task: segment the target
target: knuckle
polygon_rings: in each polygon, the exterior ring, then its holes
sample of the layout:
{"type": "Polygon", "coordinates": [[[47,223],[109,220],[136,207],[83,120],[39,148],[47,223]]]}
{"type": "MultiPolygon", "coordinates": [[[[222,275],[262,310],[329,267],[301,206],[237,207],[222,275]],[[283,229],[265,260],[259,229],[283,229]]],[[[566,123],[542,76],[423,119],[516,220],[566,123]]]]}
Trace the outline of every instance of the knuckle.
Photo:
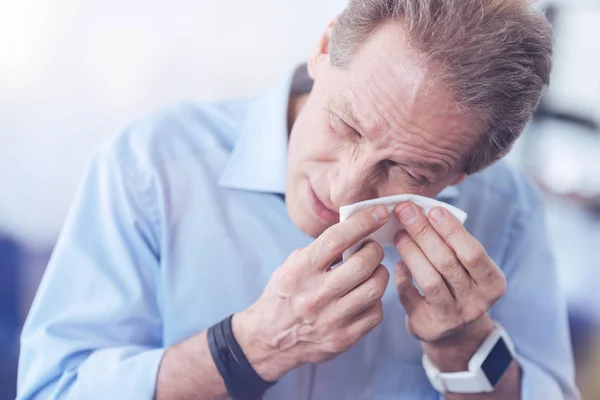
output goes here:
{"type": "Polygon", "coordinates": [[[328,339],[323,342],[321,346],[322,351],[325,353],[324,357],[327,358],[330,356],[338,353],[337,342],[335,339],[328,339]]]}
{"type": "Polygon", "coordinates": [[[313,316],[318,313],[319,309],[319,303],[318,299],[311,296],[303,295],[296,297],[295,306],[296,312],[300,315],[307,317],[313,316]]]}
{"type": "Polygon", "coordinates": [[[440,294],[442,290],[443,286],[443,282],[439,279],[431,279],[429,280],[424,282],[421,288],[422,292],[427,296],[436,296],[440,294]]]}
{"type": "Polygon", "coordinates": [[[477,267],[483,265],[487,255],[485,251],[481,245],[473,246],[470,250],[465,253],[464,257],[465,261],[469,266],[473,267],[477,267]]]}
{"type": "Polygon", "coordinates": [[[419,325],[416,323],[414,318],[405,317],[405,323],[406,329],[408,333],[420,341],[428,343],[434,341],[435,337],[433,332],[429,329],[420,329],[419,325]]]}
{"type": "Polygon", "coordinates": [[[382,285],[382,289],[385,291],[389,283],[391,278],[390,273],[384,266],[380,265],[380,269],[382,270],[381,275],[382,285]]]}
{"type": "Polygon", "coordinates": [[[427,343],[432,343],[437,341],[441,338],[440,334],[434,331],[428,332],[430,331],[425,331],[421,332],[418,332],[417,335],[421,340],[427,343]]]}
{"type": "Polygon", "coordinates": [[[345,264],[351,269],[352,273],[361,276],[367,274],[365,278],[371,274],[375,266],[379,264],[383,259],[383,251],[380,245],[375,243],[368,243],[363,249],[351,257],[345,264]],[[374,253],[382,253],[379,255],[374,255],[374,253]],[[378,257],[374,261],[373,257],[378,257]]]}
{"type": "Polygon", "coordinates": [[[389,272],[384,268],[381,269],[385,272],[380,273],[381,278],[379,278],[375,281],[373,289],[375,293],[375,297],[380,298],[378,299],[382,298],[386,290],[388,282],[389,282],[389,272]]]}
{"type": "Polygon", "coordinates": [[[507,287],[506,278],[502,274],[501,278],[496,281],[493,286],[488,292],[488,294],[490,301],[490,306],[497,302],[501,298],[503,297],[506,291],[507,287]]]}
{"type": "Polygon", "coordinates": [[[342,335],[342,336],[339,341],[337,348],[338,348],[338,352],[344,352],[348,350],[353,346],[354,342],[353,338],[350,336],[346,334],[347,335],[342,335]]]}
{"type": "Polygon", "coordinates": [[[294,291],[297,286],[298,280],[296,276],[287,268],[277,268],[273,274],[272,278],[277,284],[281,290],[285,292],[289,292],[294,291]]]}
{"type": "Polygon", "coordinates": [[[280,281],[287,279],[288,278],[286,277],[290,275],[289,271],[289,268],[283,267],[285,266],[280,266],[272,273],[271,278],[275,280],[280,281]]]}
{"type": "Polygon", "coordinates": [[[500,277],[499,277],[497,289],[496,296],[495,300],[499,300],[506,293],[507,287],[507,282],[505,274],[501,271],[500,272],[500,277]]]}
{"type": "Polygon", "coordinates": [[[451,237],[457,235],[460,231],[464,229],[464,227],[463,226],[453,222],[450,223],[444,225],[446,226],[445,232],[442,233],[447,237],[451,237]]]}
{"type": "Polygon", "coordinates": [[[414,329],[414,325],[412,320],[413,319],[408,316],[406,316],[405,319],[405,327],[408,333],[412,335],[414,335],[415,334],[414,329]]]}
{"type": "Polygon", "coordinates": [[[390,273],[386,267],[384,265],[380,264],[377,268],[377,271],[380,275],[381,273],[382,280],[387,284],[390,278],[390,273]]]}
{"type": "Polygon", "coordinates": [[[339,293],[344,291],[345,283],[345,281],[341,279],[332,279],[331,276],[325,279],[323,286],[323,291],[326,293],[339,293]]]}
{"type": "Polygon", "coordinates": [[[303,266],[312,264],[312,260],[311,253],[312,255],[311,249],[307,248],[297,248],[290,254],[285,262],[286,265],[290,265],[303,266]]]}
{"type": "Polygon", "coordinates": [[[338,353],[346,351],[353,345],[353,341],[349,334],[345,332],[337,332],[327,343],[328,352],[333,353],[338,353]]]}
{"type": "Polygon", "coordinates": [[[373,224],[374,220],[371,216],[370,213],[362,213],[360,217],[356,219],[357,229],[361,232],[365,232],[370,230],[373,224]]]}
{"type": "Polygon", "coordinates": [[[458,273],[462,267],[459,263],[454,256],[446,254],[437,262],[440,270],[452,276],[458,273]]]}
{"type": "Polygon", "coordinates": [[[313,352],[309,353],[304,356],[307,363],[320,363],[326,361],[327,361],[327,356],[323,354],[320,352],[313,352]]]}
{"type": "Polygon", "coordinates": [[[414,323],[410,322],[406,325],[410,325],[408,330],[410,334],[419,340],[426,343],[430,343],[434,342],[439,339],[439,337],[436,331],[432,329],[419,329],[414,323]]]}
{"type": "Polygon", "coordinates": [[[405,326],[408,333],[418,339],[425,339],[420,335],[419,335],[417,331],[414,323],[412,319],[407,317],[405,320],[405,326]]]}
{"type": "Polygon", "coordinates": [[[411,232],[411,236],[413,236],[416,240],[421,239],[428,235],[430,228],[429,224],[425,221],[418,221],[413,227],[411,232]]]}
{"type": "Polygon", "coordinates": [[[380,300],[374,307],[374,311],[370,319],[370,321],[373,327],[379,325],[383,320],[383,304],[380,300]]]}
{"type": "Polygon", "coordinates": [[[343,244],[341,239],[338,235],[332,234],[328,234],[321,236],[321,244],[325,251],[331,253],[337,253],[342,251],[341,248],[343,244]]]}
{"type": "Polygon", "coordinates": [[[368,295],[369,299],[381,299],[385,293],[389,279],[389,273],[381,264],[378,268],[368,281],[365,282],[365,285],[368,291],[368,295]]]}
{"type": "Polygon", "coordinates": [[[451,336],[455,334],[464,330],[467,325],[464,321],[460,321],[456,320],[447,325],[440,328],[437,333],[437,337],[436,340],[451,336]]]}
{"type": "Polygon", "coordinates": [[[368,282],[367,284],[366,282],[367,290],[367,299],[371,301],[379,298],[378,293],[378,288],[376,283],[372,282],[368,282]]]}
{"type": "Polygon", "coordinates": [[[465,324],[470,324],[476,321],[484,315],[487,311],[487,307],[485,307],[481,305],[477,305],[472,307],[471,308],[467,314],[465,320],[465,324]]]}
{"type": "Polygon", "coordinates": [[[364,265],[365,265],[365,261],[362,255],[357,253],[353,256],[346,262],[345,267],[348,268],[353,276],[362,276],[365,274],[365,270],[364,265]]]}
{"type": "Polygon", "coordinates": [[[385,255],[382,246],[376,242],[372,241],[370,241],[365,245],[364,249],[367,254],[366,258],[371,259],[377,260],[377,264],[379,264],[383,259],[385,255]]]}

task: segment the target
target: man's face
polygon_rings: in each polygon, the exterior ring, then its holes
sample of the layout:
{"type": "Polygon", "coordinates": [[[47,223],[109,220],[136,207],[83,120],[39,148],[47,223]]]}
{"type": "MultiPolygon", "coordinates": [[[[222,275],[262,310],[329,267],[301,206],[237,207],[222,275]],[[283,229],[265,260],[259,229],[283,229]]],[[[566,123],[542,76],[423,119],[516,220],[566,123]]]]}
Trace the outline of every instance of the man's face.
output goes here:
{"type": "Polygon", "coordinates": [[[287,179],[286,202],[291,219],[304,232],[314,237],[339,221],[338,208],[342,206],[373,198],[408,193],[434,197],[446,187],[463,179],[464,161],[480,137],[475,125],[461,113],[451,95],[441,84],[432,82],[430,73],[418,63],[416,54],[403,41],[402,31],[396,26],[386,26],[376,32],[361,46],[348,67],[341,69],[331,65],[328,50],[328,32],[324,36],[318,49],[309,62],[309,73],[314,80],[314,86],[294,124],[290,135],[287,179]]]}

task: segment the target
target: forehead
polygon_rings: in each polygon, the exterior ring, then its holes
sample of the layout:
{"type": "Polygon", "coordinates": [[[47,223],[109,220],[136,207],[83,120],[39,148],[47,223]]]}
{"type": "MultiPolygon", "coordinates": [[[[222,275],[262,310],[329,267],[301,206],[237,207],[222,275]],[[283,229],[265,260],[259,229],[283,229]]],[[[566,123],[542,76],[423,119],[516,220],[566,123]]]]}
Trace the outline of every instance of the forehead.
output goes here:
{"type": "MultiPolygon", "coordinates": [[[[358,49],[351,64],[345,68],[333,68],[329,99],[332,109],[352,120],[365,136],[372,137],[387,136],[403,132],[421,136],[425,135],[432,139],[450,144],[459,142],[462,150],[468,153],[470,145],[479,138],[480,132],[475,122],[465,114],[452,94],[442,82],[434,67],[427,66],[418,53],[411,48],[399,27],[389,25],[381,28],[370,36],[358,49]]],[[[456,146],[452,146],[455,153],[461,150],[456,146]]]]}

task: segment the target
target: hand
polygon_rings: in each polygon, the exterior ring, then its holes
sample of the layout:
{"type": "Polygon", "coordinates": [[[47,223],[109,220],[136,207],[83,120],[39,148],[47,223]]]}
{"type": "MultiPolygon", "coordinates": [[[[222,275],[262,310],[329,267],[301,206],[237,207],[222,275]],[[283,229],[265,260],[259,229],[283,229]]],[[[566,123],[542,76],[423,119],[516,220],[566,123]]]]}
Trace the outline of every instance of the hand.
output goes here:
{"type": "Polygon", "coordinates": [[[396,208],[395,213],[407,230],[397,233],[395,244],[403,260],[395,268],[395,281],[401,301],[406,311],[408,331],[422,341],[423,347],[438,368],[457,369],[465,367],[472,355],[494,327],[487,311],[506,291],[506,281],[503,273],[486,252],[483,247],[461,224],[452,214],[442,208],[433,208],[426,217],[419,208],[410,203],[403,203],[396,208]],[[422,294],[418,292],[413,283],[413,277],[422,294]],[[455,360],[455,365],[448,365],[448,359],[455,360]]]}
{"type": "Polygon", "coordinates": [[[332,265],[338,261],[344,251],[385,224],[389,217],[387,210],[383,206],[361,212],[331,227],[307,247],[293,252],[280,268],[275,271],[261,297],[248,309],[234,316],[233,321],[234,333],[249,361],[263,379],[271,381],[278,379],[288,371],[304,363],[314,363],[326,361],[347,350],[380,323],[383,317],[381,299],[389,281],[389,272],[381,264],[385,253],[380,245],[370,241],[359,251],[342,264],[331,270],[332,265]]]}

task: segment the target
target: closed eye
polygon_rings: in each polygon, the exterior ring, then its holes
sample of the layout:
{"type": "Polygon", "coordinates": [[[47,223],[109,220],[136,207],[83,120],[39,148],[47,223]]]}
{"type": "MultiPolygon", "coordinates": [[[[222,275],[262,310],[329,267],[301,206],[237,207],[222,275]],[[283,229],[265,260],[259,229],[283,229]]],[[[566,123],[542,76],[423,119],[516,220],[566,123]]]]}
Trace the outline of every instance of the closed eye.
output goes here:
{"type": "Polygon", "coordinates": [[[330,123],[335,130],[341,133],[346,133],[358,136],[359,137],[363,137],[358,131],[348,124],[343,120],[336,114],[330,111],[330,123]]]}
{"type": "Polygon", "coordinates": [[[389,176],[393,171],[402,171],[411,181],[419,186],[423,186],[427,185],[431,183],[428,178],[420,175],[415,174],[411,171],[403,167],[398,163],[392,160],[384,160],[384,166],[389,176]]]}

